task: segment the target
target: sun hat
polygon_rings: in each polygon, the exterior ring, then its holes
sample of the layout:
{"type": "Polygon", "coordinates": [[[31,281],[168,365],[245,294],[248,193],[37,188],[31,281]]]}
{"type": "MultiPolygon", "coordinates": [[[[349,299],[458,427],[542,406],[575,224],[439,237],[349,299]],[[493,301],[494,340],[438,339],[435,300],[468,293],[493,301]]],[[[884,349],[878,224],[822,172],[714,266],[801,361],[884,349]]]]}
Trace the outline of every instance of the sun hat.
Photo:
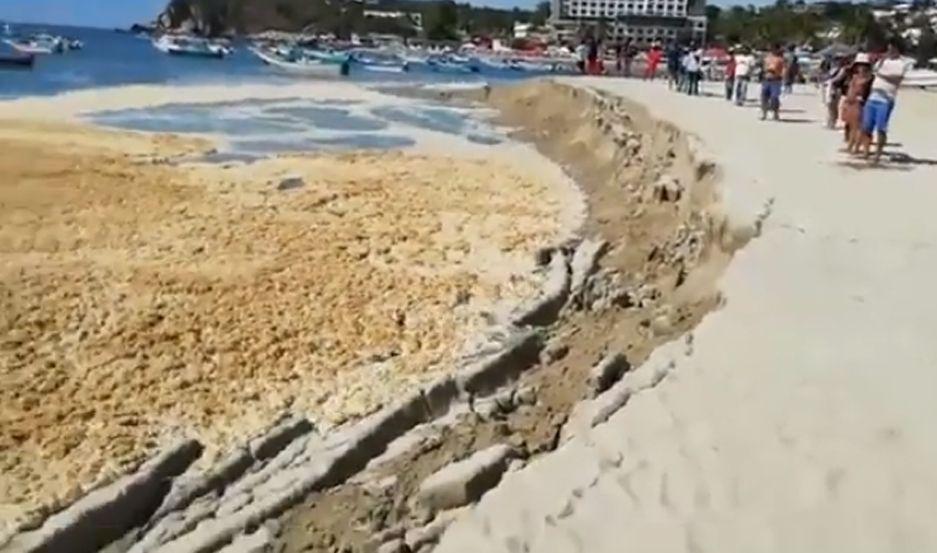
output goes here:
{"type": "Polygon", "coordinates": [[[871,60],[869,54],[865,53],[857,53],[853,61],[853,64],[871,64],[871,60]]]}

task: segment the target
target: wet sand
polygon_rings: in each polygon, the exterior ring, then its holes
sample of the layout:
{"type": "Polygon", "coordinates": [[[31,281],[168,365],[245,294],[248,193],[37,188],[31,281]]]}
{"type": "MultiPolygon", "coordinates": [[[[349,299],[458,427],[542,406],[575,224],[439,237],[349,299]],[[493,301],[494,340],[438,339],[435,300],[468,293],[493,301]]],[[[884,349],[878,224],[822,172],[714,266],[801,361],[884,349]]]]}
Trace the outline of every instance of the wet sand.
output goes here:
{"type": "Polygon", "coordinates": [[[86,490],[125,472],[174,436],[195,436],[208,447],[203,463],[268,426],[286,411],[306,414],[324,427],[373,411],[409,387],[449,369],[462,344],[488,322],[487,313],[531,295],[539,281],[531,272],[536,249],[566,238],[578,225],[577,193],[556,167],[517,167],[507,155],[481,160],[477,152],[457,155],[387,152],[283,157],[246,166],[171,165],[165,159],[206,151],[212,145],[202,140],[96,129],[73,121],[93,104],[86,93],[36,112],[45,121],[9,119],[10,114],[42,102],[30,100],[0,106],[0,164],[5,176],[0,186],[0,379],[0,521],[0,534],[74,500],[86,490]],[[285,178],[302,178],[302,187],[278,191],[278,184],[285,178]]]}

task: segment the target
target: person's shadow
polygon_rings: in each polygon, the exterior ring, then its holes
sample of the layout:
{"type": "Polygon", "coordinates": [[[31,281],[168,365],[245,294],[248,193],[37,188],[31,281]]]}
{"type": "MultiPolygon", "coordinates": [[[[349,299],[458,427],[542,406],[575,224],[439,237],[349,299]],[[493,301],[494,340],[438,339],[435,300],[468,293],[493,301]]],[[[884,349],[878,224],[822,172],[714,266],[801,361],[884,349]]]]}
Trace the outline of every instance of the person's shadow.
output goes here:
{"type": "Polygon", "coordinates": [[[915,157],[905,152],[891,152],[885,151],[882,156],[890,162],[905,165],[937,166],[937,159],[921,158],[915,157]]]}

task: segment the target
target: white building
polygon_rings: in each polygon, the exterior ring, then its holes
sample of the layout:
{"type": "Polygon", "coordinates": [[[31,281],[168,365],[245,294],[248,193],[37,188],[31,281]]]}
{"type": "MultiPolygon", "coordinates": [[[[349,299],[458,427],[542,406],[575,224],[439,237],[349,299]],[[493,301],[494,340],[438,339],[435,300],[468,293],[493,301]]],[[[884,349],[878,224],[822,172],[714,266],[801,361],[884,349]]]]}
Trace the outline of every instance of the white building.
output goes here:
{"type": "Polygon", "coordinates": [[[418,12],[387,11],[385,10],[364,10],[363,14],[365,18],[403,19],[409,20],[412,23],[418,28],[422,28],[422,14],[418,12]]]}
{"type": "Polygon", "coordinates": [[[641,44],[674,40],[693,40],[700,43],[705,37],[706,31],[705,2],[698,0],[552,0],[552,23],[560,34],[569,36],[586,26],[594,26],[603,22],[607,39],[618,40],[629,38],[641,44]]]}

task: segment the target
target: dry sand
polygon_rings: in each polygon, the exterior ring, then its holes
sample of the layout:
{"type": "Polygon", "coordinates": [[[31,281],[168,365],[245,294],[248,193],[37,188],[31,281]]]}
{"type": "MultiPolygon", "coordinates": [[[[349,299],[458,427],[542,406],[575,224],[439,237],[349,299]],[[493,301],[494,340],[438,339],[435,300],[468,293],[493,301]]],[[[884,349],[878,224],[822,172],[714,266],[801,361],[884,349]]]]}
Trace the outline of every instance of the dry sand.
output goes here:
{"type": "Polygon", "coordinates": [[[723,171],[724,203],[736,223],[760,221],[761,234],[734,257],[720,281],[727,303],[693,330],[692,342],[676,341],[658,350],[622,382],[635,394],[607,423],[508,477],[442,537],[437,553],[567,552],[614,553],[622,552],[920,552],[937,550],[937,476],[936,402],[937,356],[935,301],[937,170],[933,121],[937,110],[934,93],[901,90],[892,122],[888,160],[876,169],[841,154],[841,133],[826,131],[820,102],[804,87],[785,97],[781,122],[759,121],[756,107],[738,108],[720,99],[714,82],[708,98],[669,93],[664,83],[585,77],[574,82],[645,104],[655,117],[673,121],[705,142],[723,171]]]}
{"type": "MultiPolygon", "coordinates": [[[[209,447],[203,462],[273,422],[285,410],[304,413],[326,424],[366,414],[415,383],[448,369],[462,342],[485,322],[482,311],[529,295],[538,283],[530,272],[534,250],[567,236],[576,220],[574,194],[562,183],[524,175],[507,162],[389,152],[281,158],[244,167],[176,166],[158,162],[168,156],[205,150],[204,141],[99,130],[75,124],[6,120],[0,126],[0,337],[0,518],[7,527],[67,503],[95,483],[110,480],[153,452],[169,435],[195,435],[209,447]],[[302,177],[306,185],[296,190],[276,190],[286,176],[302,177]]],[[[72,105],[50,116],[71,118],[81,109],[72,105]]]]}

